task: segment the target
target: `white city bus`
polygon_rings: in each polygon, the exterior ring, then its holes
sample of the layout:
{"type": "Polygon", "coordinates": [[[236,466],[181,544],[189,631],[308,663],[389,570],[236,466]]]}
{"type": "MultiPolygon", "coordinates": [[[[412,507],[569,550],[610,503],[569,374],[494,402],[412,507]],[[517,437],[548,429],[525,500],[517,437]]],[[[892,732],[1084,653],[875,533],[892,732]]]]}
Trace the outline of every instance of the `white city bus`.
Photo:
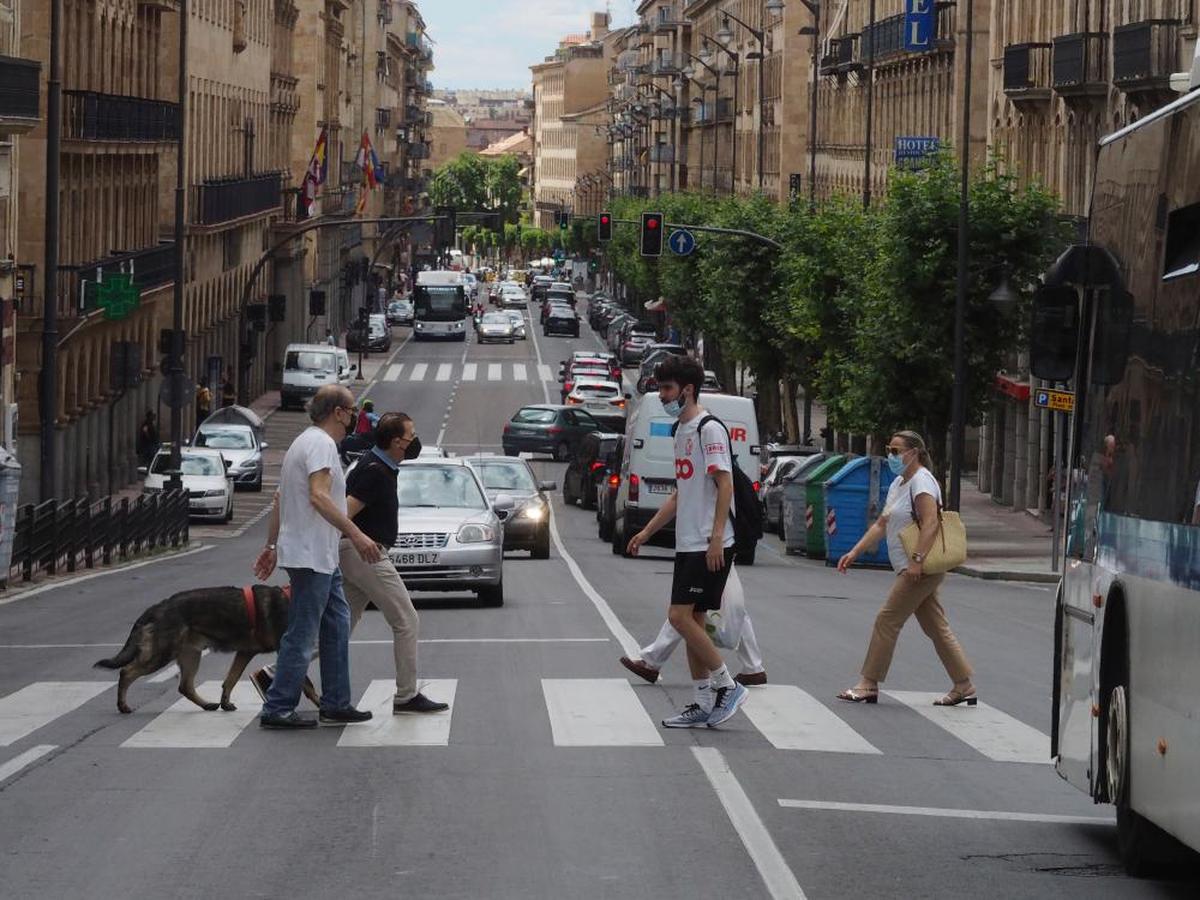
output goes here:
{"type": "Polygon", "coordinates": [[[1127,869],[1136,874],[1179,848],[1171,837],[1194,849],[1200,848],[1200,387],[1200,90],[1193,91],[1100,142],[1086,243],[1071,247],[1048,272],[1035,298],[1030,367],[1036,376],[1073,387],[1077,396],[1068,456],[1065,567],[1056,609],[1052,749],[1058,773],[1097,801],[1116,805],[1118,841],[1127,869]]]}
{"type": "Polygon", "coordinates": [[[418,341],[428,339],[445,339],[461,341],[466,340],[468,309],[466,291],[462,273],[453,271],[424,271],[418,273],[416,285],[413,292],[414,308],[413,339],[418,341]]]}

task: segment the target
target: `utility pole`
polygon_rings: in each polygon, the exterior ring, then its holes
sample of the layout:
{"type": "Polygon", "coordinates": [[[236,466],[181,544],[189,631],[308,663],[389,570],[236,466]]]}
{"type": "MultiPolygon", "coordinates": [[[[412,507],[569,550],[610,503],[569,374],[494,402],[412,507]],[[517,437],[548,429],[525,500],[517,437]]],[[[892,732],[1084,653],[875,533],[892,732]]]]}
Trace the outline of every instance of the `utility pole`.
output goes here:
{"type": "Polygon", "coordinates": [[[185,340],[183,329],[186,256],[185,252],[186,232],[185,212],[186,208],[186,101],[188,90],[187,76],[189,0],[179,0],[178,61],[177,157],[174,220],[174,251],[176,268],[172,308],[172,336],[168,366],[170,400],[170,459],[171,481],[175,489],[182,489],[181,472],[183,359],[185,340]]]}
{"type": "Polygon", "coordinates": [[[863,35],[870,34],[867,65],[867,86],[863,199],[864,209],[870,209],[872,190],[871,183],[872,171],[874,80],[876,41],[876,0],[870,0],[868,29],[863,35]]]}
{"type": "Polygon", "coordinates": [[[57,351],[58,333],[57,317],[59,250],[62,57],[61,49],[64,18],[64,0],[51,0],[49,67],[47,87],[46,191],[45,197],[43,319],[42,352],[40,379],[39,413],[41,421],[40,501],[56,498],[57,433],[56,424],[58,405],[57,351]]]}

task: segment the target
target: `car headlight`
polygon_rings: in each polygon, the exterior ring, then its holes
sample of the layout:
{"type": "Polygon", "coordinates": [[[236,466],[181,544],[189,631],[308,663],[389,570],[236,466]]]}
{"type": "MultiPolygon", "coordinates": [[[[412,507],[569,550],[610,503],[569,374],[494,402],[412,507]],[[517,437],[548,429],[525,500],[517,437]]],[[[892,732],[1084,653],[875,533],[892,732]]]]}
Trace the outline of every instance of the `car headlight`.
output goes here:
{"type": "Polygon", "coordinates": [[[226,495],[226,491],[223,489],[212,489],[206,491],[204,495],[206,497],[222,497],[226,495]]]}
{"type": "Polygon", "coordinates": [[[457,535],[458,542],[464,544],[486,542],[492,542],[495,538],[494,530],[489,525],[481,524],[468,524],[461,527],[457,535]]]}
{"type": "Polygon", "coordinates": [[[422,330],[424,326],[424,322],[416,322],[414,327],[418,330],[422,330]]]}
{"type": "Polygon", "coordinates": [[[539,521],[545,517],[545,508],[539,504],[528,506],[522,511],[521,517],[535,521],[539,521]]]}

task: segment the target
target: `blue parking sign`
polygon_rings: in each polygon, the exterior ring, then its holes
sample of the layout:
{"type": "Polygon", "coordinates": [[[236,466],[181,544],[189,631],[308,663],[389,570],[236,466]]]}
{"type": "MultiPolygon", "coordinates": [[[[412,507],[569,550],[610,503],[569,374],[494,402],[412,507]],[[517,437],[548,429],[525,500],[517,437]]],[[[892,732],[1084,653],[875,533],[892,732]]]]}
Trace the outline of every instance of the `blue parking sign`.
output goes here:
{"type": "Polygon", "coordinates": [[[936,16],[934,0],[905,0],[904,39],[904,49],[909,52],[927,52],[933,49],[936,23],[936,16]]]}

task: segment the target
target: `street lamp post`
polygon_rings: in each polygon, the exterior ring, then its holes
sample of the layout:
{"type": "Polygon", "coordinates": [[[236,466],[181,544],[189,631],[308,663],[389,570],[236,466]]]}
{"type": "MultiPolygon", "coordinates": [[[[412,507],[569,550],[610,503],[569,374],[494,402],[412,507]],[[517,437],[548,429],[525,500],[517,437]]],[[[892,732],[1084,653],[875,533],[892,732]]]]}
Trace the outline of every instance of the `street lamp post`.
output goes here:
{"type": "MultiPolygon", "coordinates": [[[[759,50],[758,83],[759,116],[758,129],[758,191],[762,193],[764,180],[765,114],[764,88],[765,84],[765,29],[756,29],[726,9],[719,10],[724,18],[721,30],[716,33],[716,40],[721,43],[728,44],[732,42],[734,36],[729,26],[729,20],[736,22],[748,31],[758,44],[759,50]]],[[[764,13],[777,14],[784,9],[784,0],[767,0],[764,6],[764,13]]]]}
{"type": "MultiPolygon", "coordinates": [[[[676,99],[672,94],[649,82],[641,84],[641,87],[649,88],[666,98],[672,105],[668,108],[659,103],[660,116],[674,118],[677,107],[676,99]]],[[[669,178],[670,188],[673,192],[677,189],[676,182],[675,158],[676,142],[674,138],[674,131],[672,128],[672,135],[673,139],[671,145],[673,150],[671,163],[668,164],[670,174],[669,178]]],[[[657,164],[662,165],[661,159],[657,164]]]]}
{"type": "MultiPolygon", "coordinates": [[[[820,66],[819,50],[820,46],[821,8],[820,0],[800,0],[813,15],[814,21],[811,27],[812,41],[812,71],[810,83],[810,114],[809,137],[810,171],[810,184],[809,188],[810,210],[815,212],[816,204],[817,150],[818,111],[820,66]]],[[[805,434],[808,432],[808,416],[811,408],[810,402],[806,401],[806,419],[805,434]]],[[[802,29],[801,34],[805,33],[806,29],[802,29]]]]}
{"type": "MultiPolygon", "coordinates": [[[[683,54],[694,63],[698,64],[714,76],[715,86],[711,88],[705,86],[695,78],[695,70],[693,65],[684,70],[684,76],[689,78],[701,85],[702,93],[710,89],[715,91],[713,108],[714,122],[713,155],[713,190],[717,188],[717,175],[719,156],[719,135],[716,125],[716,112],[719,105],[721,74],[720,70],[711,66],[700,57],[692,54],[685,50],[683,54]]],[[[701,172],[701,179],[703,179],[703,166],[701,172]]]]}
{"type": "MultiPolygon", "coordinates": [[[[733,92],[734,102],[734,112],[731,124],[732,147],[731,156],[731,181],[730,194],[735,193],[735,182],[737,170],[737,151],[738,147],[737,132],[737,102],[740,80],[740,61],[739,54],[714,38],[711,43],[729,56],[732,62],[733,68],[734,88],[733,92]]],[[[710,38],[705,38],[701,55],[703,57],[710,44],[710,38]]]]}
{"type": "Polygon", "coordinates": [[[870,34],[867,64],[867,89],[865,139],[864,168],[863,203],[865,209],[870,207],[872,190],[871,186],[873,143],[874,76],[876,43],[876,0],[870,0],[868,29],[863,34],[870,34]]]}

